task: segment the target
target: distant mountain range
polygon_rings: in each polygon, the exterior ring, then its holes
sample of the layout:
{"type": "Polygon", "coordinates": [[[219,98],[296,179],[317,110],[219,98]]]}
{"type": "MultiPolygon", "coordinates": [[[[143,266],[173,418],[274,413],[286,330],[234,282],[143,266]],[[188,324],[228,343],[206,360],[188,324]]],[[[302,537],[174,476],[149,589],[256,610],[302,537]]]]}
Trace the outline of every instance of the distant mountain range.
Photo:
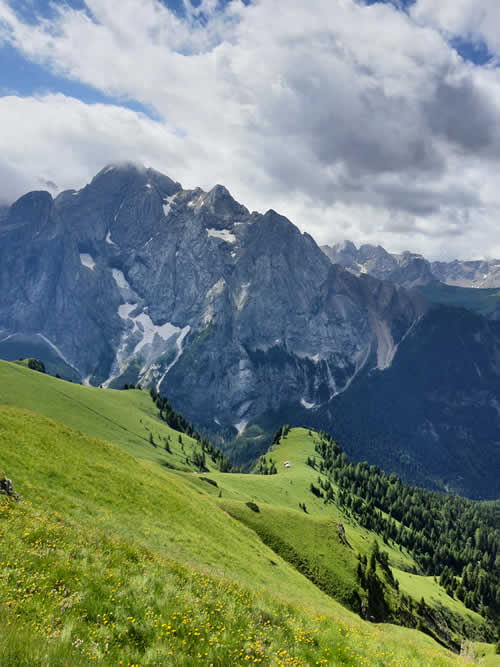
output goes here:
{"type": "MultiPolygon", "coordinates": [[[[368,253],[358,276],[329,260],[312,238],[274,211],[251,213],[218,184],[211,191],[185,190],[178,183],[155,171],[131,165],[107,166],[82,190],[64,192],[54,199],[48,192],[28,192],[0,216],[0,357],[7,359],[30,356],[42,359],[51,373],[109,388],[140,382],[161,392],[196,425],[215,436],[244,461],[268,448],[267,434],[284,422],[330,429],[348,452],[397,472],[410,481],[480,497],[499,496],[500,398],[500,324],[470,312],[431,303],[421,295],[403,288],[394,277],[391,282],[370,275],[368,253]]],[[[396,260],[384,250],[372,263],[394,273],[396,260]]],[[[429,263],[416,256],[411,262],[415,285],[429,263]]]]}
{"type": "Polygon", "coordinates": [[[463,261],[455,260],[451,262],[430,262],[421,255],[409,252],[398,254],[390,253],[381,246],[366,244],[362,245],[358,248],[352,241],[347,240],[341,243],[331,246],[322,246],[323,251],[333,263],[340,264],[356,275],[369,274],[381,280],[389,280],[399,285],[409,288],[428,284],[434,281],[438,281],[451,286],[475,288],[500,288],[500,260],[495,259],[491,260],[463,261]]]}

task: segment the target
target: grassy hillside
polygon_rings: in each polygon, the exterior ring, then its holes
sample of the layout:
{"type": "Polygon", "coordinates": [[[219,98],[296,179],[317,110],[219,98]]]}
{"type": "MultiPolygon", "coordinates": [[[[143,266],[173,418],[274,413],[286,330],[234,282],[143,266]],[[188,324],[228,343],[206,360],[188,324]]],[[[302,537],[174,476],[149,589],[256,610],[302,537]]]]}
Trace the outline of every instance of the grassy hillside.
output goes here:
{"type": "MultiPolygon", "coordinates": [[[[147,391],[135,390],[121,391],[100,389],[67,382],[35,372],[17,364],[0,361],[0,404],[15,406],[31,410],[94,437],[118,444],[126,451],[136,457],[183,470],[194,470],[194,466],[188,461],[199,444],[183,433],[179,444],[179,433],[157,418],[158,412],[147,391]],[[171,454],[164,449],[167,440],[171,454]],[[151,436],[156,447],[150,441],[151,436]]],[[[209,458],[206,467],[215,468],[209,458]]]]}
{"type": "MultiPolygon", "coordinates": [[[[150,665],[316,664],[431,665],[461,664],[465,662],[421,632],[387,624],[368,623],[349,610],[356,608],[355,591],[366,606],[367,595],[357,580],[358,557],[369,556],[375,534],[359,526],[347,509],[312,495],[309,485],[318,483],[318,472],[305,462],[313,454],[318,435],[295,428],[270,452],[279,474],[271,475],[224,474],[211,469],[208,474],[194,474],[185,457],[196,443],[183,434],[182,447],[175,432],[160,420],[147,392],[102,390],[66,383],[19,366],[0,362],[0,471],[13,481],[22,501],[18,504],[0,495],[0,599],[7,603],[0,605],[0,665],[44,665],[104,663],[150,665]],[[157,442],[170,436],[172,454],[149,443],[149,431],[157,442]]],[[[416,576],[413,558],[392,542],[382,545],[401,591],[418,601],[423,594],[434,618],[443,607],[447,613],[441,624],[449,634],[449,645],[456,643],[465,622],[469,637],[480,636],[483,619],[446,594],[433,578],[416,576]]],[[[498,662],[489,645],[479,646],[492,665],[498,662]]],[[[388,585],[392,605],[400,598],[388,585]]],[[[389,576],[377,565],[379,577],[389,576]]]]}
{"type": "MultiPolygon", "coordinates": [[[[321,589],[356,611],[367,606],[367,595],[357,580],[358,555],[369,558],[376,534],[361,527],[346,508],[340,509],[337,503],[329,503],[310,492],[311,483],[319,487],[327,478],[306,464],[307,459],[316,455],[314,444],[319,440],[316,434],[305,429],[293,429],[268,454],[265,461],[273,460],[278,471],[277,475],[210,475],[218,484],[224,508],[233,516],[254,530],[264,542],[311,580],[321,589]],[[254,511],[246,504],[249,500],[257,505],[258,511],[254,511]],[[339,532],[339,523],[345,536],[345,543],[339,532]],[[306,512],[299,508],[299,504],[306,507],[306,512]]],[[[460,600],[450,597],[434,578],[416,575],[418,568],[411,556],[392,541],[384,544],[379,538],[382,550],[387,553],[393,576],[400,591],[413,600],[415,608],[423,596],[429,609],[423,617],[429,629],[448,645],[460,646],[463,629],[471,636],[481,636],[485,631],[485,623],[478,614],[466,608],[460,600]]],[[[388,617],[401,615],[399,594],[389,580],[384,590],[391,610],[387,610],[388,617]]],[[[335,485],[334,492],[338,496],[338,489],[335,485]]]]}
{"type": "MultiPolygon", "coordinates": [[[[222,490],[222,497],[242,501],[251,500],[271,506],[296,510],[300,516],[305,515],[299,507],[299,503],[305,503],[308,517],[322,519],[328,524],[332,519],[343,522],[347,540],[354,550],[364,553],[368,551],[373,535],[359,526],[335,505],[327,505],[310,492],[310,484],[316,482],[318,475],[306,463],[307,457],[314,454],[314,436],[305,429],[292,429],[286,438],[282,439],[279,446],[274,447],[267,458],[271,457],[277,463],[278,475],[245,475],[233,474],[229,476],[219,474],[211,475],[218,483],[222,490]],[[286,461],[290,462],[291,468],[283,467],[286,461]]],[[[415,565],[412,559],[402,552],[391,550],[391,556],[399,566],[409,568],[415,565]]]]}
{"type": "Polygon", "coordinates": [[[252,662],[266,664],[391,664],[438,665],[459,664],[460,660],[420,633],[390,626],[374,626],[363,622],[320,591],[262,543],[251,530],[230,518],[211,496],[189,488],[178,475],[146,461],[139,461],[117,448],[29,412],[2,406],[0,410],[0,466],[14,482],[22,503],[0,499],[0,598],[7,602],[1,606],[0,663],[5,665],[40,664],[88,664],[95,660],[113,664],[241,664],[252,662]]]}

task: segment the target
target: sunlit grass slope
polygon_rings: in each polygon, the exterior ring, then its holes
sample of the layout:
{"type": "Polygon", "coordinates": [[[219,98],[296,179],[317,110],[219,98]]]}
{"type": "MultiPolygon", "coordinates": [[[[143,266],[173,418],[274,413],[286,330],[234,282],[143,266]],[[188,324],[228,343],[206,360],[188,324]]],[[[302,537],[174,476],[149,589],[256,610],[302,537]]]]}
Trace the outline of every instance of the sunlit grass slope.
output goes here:
{"type": "MultiPolygon", "coordinates": [[[[119,444],[126,451],[139,458],[188,470],[195,468],[186,461],[196,445],[195,441],[184,434],[182,436],[183,448],[178,440],[180,435],[157,417],[158,412],[147,391],[132,390],[124,391],[98,389],[68,382],[33,371],[18,364],[0,361],[0,403],[31,410],[95,437],[119,444]],[[165,441],[168,437],[171,454],[165,451],[165,441]],[[157,446],[151,444],[150,435],[157,446]]],[[[213,467],[208,456],[207,468],[213,467]]]]}
{"type": "MultiPolygon", "coordinates": [[[[355,551],[368,554],[374,535],[357,524],[350,516],[333,504],[326,504],[310,492],[310,483],[318,484],[318,473],[306,464],[307,456],[315,456],[314,443],[317,436],[310,430],[295,427],[289,434],[270,450],[267,458],[271,457],[276,463],[278,475],[255,475],[233,474],[229,476],[215,473],[210,475],[221,488],[223,498],[245,501],[251,500],[269,505],[296,510],[303,516],[313,517],[318,520],[324,519],[328,525],[333,519],[343,524],[348,542],[355,551]],[[299,502],[306,504],[307,516],[299,507],[299,502]],[[285,462],[289,462],[289,469],[284,466],[285,462]]],[[[413,568],[415,564],[411,556],[390,545],[384,545],[384,549],[388,551],[394,565],[403,569],[413,568]]]]}
{"type": "MultiPolygon", "coordinates": [[[[293,429],[268,452],[267,459],[272,458],[278,470],[277,475],[231,475],[211,474],[212,478],[217,481],[223,505],[230,514],[257,532],[261,539],[323,590],[351,608],[356,608],[352,595],[355,588],[363,596],[356,581],[357,553],[369,556],[376,535],[360,526],[348,512],[313,495],[310,490],[311,483],[318,485],[325,478],[306,464],[306,458],[315,456],[314,443],[318,436],[307,429],[293,429]],[[343,525],[349,549],[344,546],[338,532],[338,523],[343,525]],[[249,501],[256,503],[260,512],[253,511],[245,504],[249,501]],[[307,514],[299,507],[299,503],[306,506],[307,514]]],[[[382,550],[388,553],[392,570],[402,592],[412,597],[416,603],[423,597],[428,605],[441,614],[444,610],[453,640],[460,645],[461,638],[456,632],[465,625],[473,635],[484,630],[484,622],[478,614],[468,609],[460,600],[450,597],[434,578],[414,575],[416,565],[411,556],[393,543],[385,544],[378,538],[382,550]]]]}
{"type": "Polygon", "coordinates": [[[153,665],[321,664],[424,665],[461,664],[461,659],[447,652],[423,634],[391,626],[376,626],[365,623],[325,595],[261,542],[254,532],[219,508],[217,497],[190,487],[180,475],[146,461],[137,461],[123,450],[35,414],[11,407],[0,406],[0,468],[13,482],[22,499],[19,505],[0,496],[0,665],[78,665],[91,663],[153,665]]]}

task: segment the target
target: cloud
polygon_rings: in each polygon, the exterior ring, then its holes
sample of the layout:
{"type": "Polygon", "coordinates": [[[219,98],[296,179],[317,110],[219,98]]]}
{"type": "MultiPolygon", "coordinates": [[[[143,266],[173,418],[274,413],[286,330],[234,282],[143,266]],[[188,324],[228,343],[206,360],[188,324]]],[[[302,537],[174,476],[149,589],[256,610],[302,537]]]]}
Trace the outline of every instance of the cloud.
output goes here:
{"type": "Polygon", "coordinates": [[[472,77],[468,76],[455,83],[451,83],[446,80],[439,81],[433,98],[426,104],[425,109],[429,122],[430,129],[437,135],[454,144],[465,152],[481,153],[495,148],[499,157],[497,135],[498,111],[494,105],[474,83],[472,77]]]}
{"type": "Polygon", "coordinates": [[[89,105],[59,94],[26,98],[8,96],[0,98],[0,125],[11,130],[0,135],[0,170],[2,187],[0,201],[11,201],[30,189],[53,189],[56,182],[60,189],[80,188],[107,163],[125,160],[132,155],[140,162],[153,163],[158,162],[166,167],[171,163],[173,171],[181,171],[186,168],[182,156],[181,140],[162,125],[151,120],[143,115],[118,106],[97,104],[89,105]]]}
{"type": "Polygon", "coordinates": [[[428,25],[433,27],[450,37],[461,37],[477,44],[483,42],[492,54],[500,55],[500,6],[496,0],[441,0],[437,2],[430,0],[417,0],[411,9],[411,15],[418,23],[428,25]]]}
{"type": "MultiPolygon", "coordinates": [[[[190,187],[224,183],[249,209],[277,209],[322,242],[332,242],[349,235],[356,241],[375,240],[400,251],[406,247],[433,255],[444,252],[440,239],[447,238],[446,253],[488,253],[500,203],[493,178],[499,162],[500,78],[495,69],[476,67],[464,61],[448,43],[448,34],[470,29],[473,3],[446,0],[433,11],[427,0],[418,0],[408,14],[389,4],[366,5],[352,0],[260,0],[248,5],[236,0],[222,8],[215,0],[206,0],[182,19],[157,0],[88,0],[85,13],[60,4],[51,18],[25,24],[7,0],[0,0],[0,38],[56,75],[83,83],[116,100],[131,100],[153,110],[155,120],[114,103],[90,105],[55,93],[25,98],[0,97],[0,123],[11,130],[0,138],[0,173],[6,174],[0,194],[5,200],[48,179],[63,187],[80,187],[107,162],[124,159],[142,161],[190,187]],[[465,245],[463,237],[470,234],[477,246],[465,245]]],[[[494,9],[486,0],[477,4],[494,9]]]]}

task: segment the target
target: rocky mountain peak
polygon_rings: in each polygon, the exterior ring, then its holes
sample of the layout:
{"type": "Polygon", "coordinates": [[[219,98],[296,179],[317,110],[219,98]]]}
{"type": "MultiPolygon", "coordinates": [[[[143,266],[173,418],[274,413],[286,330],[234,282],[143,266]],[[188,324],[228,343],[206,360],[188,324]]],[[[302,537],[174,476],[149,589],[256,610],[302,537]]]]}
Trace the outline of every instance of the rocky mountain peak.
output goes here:
{"type": "Polygon", "coordinates": [[[248,209],[237,202],[232,196],[225,186],[217,185],[207,193],[202,195],[203,214],[212,218],[216,218],[225,223],[238,221],[241,217],[246,218],[249,214],[248,209]]]}
{"type": "Polygon", "coordinates": [[[44,233],[53,233],[52,227],[57,226],[57,221],[54,215],[54,201],[51,194],[46,191],[33,191],[19,198],[10,208],[4,218],[4,228],[14,229],[29,226],[34,236],[44,233]]]}
{"type": "Polygon", "coordinates": [[[139,189],[143,188],[150,189],[156,188],[163,194],[169,196],[180,190],[181,186],[167,176],[151,168],[147,168],[142,165],[131,162],[122,162],[124,163],[111,164],[105,167],[95,176],[87,187],[92,191],[115,192],[123,192],[124,189],[129,188],[139,189]]]}
{"type": "Polygon", "coordinates": [[[53,202],[52,195],[47,191],[32,191],[22,196],[10,207],[9,214],[9,220],[13,223],[18,222],[22,224],[27,221],[31,221],[34,216],[39,217],[46,218],[50,212],[53,202]]]}

